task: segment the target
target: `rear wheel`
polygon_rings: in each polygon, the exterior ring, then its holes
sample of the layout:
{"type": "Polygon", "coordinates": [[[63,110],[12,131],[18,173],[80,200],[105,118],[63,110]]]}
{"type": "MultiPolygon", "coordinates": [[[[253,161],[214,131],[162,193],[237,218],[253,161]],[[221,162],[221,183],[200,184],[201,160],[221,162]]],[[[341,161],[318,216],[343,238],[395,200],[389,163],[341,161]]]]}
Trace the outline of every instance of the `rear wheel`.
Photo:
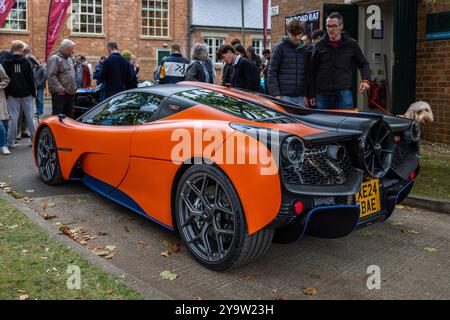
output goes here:
{"type": "Polygon", "coordinates": [[[54,185],[62,183],[64,180],[62,176],[58,154],[55,140],[50,128],[47,127],[40,131],[35,149],[38,168],[39,174],[42,180],[47,184],[54,185]]]}
{"type": "Polygon", "coordinates": [[[217,168],[211,165],[201,164],[189,168],[182,177],[178,186],[176,201],[176,218],[179,232],[183,241],[193,256],[204,266],[210,269],[219,271],[244,265],[254,260],[266,252],[273,238],[274,230],[265,228],[251,235],[248,234],[244,213],[238,196],[231,182],[225,174],[217,168]]]}

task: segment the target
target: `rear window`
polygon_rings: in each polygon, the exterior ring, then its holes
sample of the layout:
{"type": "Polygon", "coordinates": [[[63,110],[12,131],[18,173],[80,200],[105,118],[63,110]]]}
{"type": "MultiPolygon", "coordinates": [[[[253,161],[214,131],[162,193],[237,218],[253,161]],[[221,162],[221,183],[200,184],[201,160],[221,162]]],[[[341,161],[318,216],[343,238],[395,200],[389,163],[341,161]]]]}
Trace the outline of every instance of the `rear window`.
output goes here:
{"type": "Polygon", "coordinates": [[[212,91],[205,89],[197,89],[183,92],[176,94],[176,96],[194,101],[197,103],[207,105],[245,119],[256,121],[280,116],[280,114],[275,111],[270,110],[258,105],[245,101],[225,95],[221,93],[212,91]]]}

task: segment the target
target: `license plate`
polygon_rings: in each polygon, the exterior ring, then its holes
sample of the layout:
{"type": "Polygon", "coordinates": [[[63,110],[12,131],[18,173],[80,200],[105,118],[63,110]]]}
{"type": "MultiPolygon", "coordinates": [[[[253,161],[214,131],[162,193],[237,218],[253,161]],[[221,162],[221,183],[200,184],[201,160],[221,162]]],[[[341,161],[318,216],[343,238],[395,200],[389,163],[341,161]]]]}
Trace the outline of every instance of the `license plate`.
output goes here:
{"type": "Polygon", "coordinates": [[[376,213],[380,211],[381,209],[380,193],[379,180],[374,179],[363,183],[361,186],[360,192],[355,195],[356,201],[360,206],[360,217],[362,218],[376,213]]]}

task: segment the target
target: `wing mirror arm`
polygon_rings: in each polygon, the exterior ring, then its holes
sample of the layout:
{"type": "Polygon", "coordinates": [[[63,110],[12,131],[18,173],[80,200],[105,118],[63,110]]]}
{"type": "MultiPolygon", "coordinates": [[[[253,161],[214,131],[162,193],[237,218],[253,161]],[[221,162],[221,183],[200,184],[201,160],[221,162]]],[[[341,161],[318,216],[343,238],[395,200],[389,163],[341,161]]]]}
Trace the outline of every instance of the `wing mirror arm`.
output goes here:
{"type": "Polygon", "coordinates": [[[63,123],[63,119],[64,120],[66,116],[63,114],[59,114],[57,115],[58,117],[59,122],[63,123]]]}

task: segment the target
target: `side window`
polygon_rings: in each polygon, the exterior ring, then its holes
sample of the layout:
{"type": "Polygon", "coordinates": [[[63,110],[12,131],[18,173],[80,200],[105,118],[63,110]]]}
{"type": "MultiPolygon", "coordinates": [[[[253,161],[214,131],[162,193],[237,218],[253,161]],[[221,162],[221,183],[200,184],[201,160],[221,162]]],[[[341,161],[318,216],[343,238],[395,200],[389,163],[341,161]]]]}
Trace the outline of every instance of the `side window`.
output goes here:
{"type": "Polygon", "coordinates": [[[105,103],[100,105],[95,109],[82,118],[81,122],[87,124],[107,126],[128,126],[147,123],[152,121],[153,116],[155,112],[159,107],[162,97],[144,92],[133,92],[119,95],[113,98],[105,103]]]}

